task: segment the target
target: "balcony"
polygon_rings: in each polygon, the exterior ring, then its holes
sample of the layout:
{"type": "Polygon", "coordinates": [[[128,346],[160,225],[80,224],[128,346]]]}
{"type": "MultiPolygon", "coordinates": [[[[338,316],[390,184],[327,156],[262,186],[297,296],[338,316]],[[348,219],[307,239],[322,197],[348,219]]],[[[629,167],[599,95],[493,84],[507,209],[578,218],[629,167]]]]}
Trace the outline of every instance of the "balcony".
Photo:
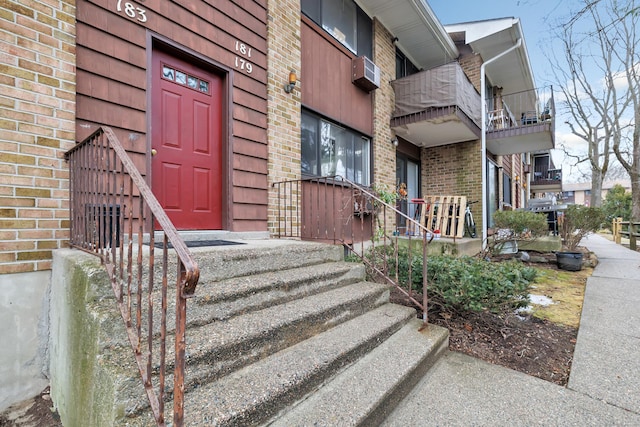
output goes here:
{"type": "Polygon", "coordinates": [[[555,127],[555,120],[554,116],[555,108],[552,88],[530,90],[503,96],[495,100],[495,108],[487,110],[487,150],[496,155],[504,155],[552,149],[555,145],[554,135],[555,127]]]}
{"type": "Polygon", "coordinates": [[[540,167],[536,165],[534,169],[530,184],[532,192],[558,192],[562,191],[562,169],[550,169],[546,167],[540,167]]]}
{"type": "Polygon", "coordinates": [[[391,127],[397,135],[420,147],[430,147],[480,139],[481,109],[480,96],[466,76],[460,65],[455,61],[442,66],[408,76],[391,82],[395,92],[395,109],[391,122],[391,127]]]}

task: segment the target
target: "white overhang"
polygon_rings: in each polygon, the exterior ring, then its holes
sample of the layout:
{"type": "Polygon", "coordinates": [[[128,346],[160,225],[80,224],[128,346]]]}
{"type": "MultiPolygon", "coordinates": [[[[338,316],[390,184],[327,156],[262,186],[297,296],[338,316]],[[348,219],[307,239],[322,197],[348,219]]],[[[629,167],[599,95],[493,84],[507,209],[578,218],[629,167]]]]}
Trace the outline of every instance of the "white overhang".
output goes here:
{"type": "Polygon", "coordinates": [[[356,0],[357,4],[372,18],[378,19],[393,36],[398,38],[396,44],[409,59],[420,69],[429,69],[450,62],[458,57],[459,53],[454,43],[425,0],[356,0]]]}
{"type": "Polygon", "coordinates": [[[465,43],[471,46],[473,52],[478,54],[485,60],[492,58],[516,44],[518,39],[522,39],[522,44],[520,48],[492,63],[487,65],[486,74],[491,84],[503,88],[503,94],[510,94],[533,89],[536,87],[520,20],[510,17],[487,20],[447,25],[443,27],[450,33],[464,33],[465,43]]]}

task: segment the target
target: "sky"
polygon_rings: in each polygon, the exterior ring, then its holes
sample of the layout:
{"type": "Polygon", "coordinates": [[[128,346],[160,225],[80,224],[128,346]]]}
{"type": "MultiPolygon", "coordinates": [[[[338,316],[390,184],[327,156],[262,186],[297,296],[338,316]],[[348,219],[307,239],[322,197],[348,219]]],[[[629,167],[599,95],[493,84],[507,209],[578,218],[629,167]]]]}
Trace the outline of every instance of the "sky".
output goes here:
{"type": "MultiPolygon", "coordinates": [[[[544,53],[552,41],[553,27],[567,21],[573,11],[577,10],[581,2],[573,0],[426,0],[435,14],[443,25],[457,23],[497,18],[512,17],[519,18],[524,32],[524,37],[536,85],[540,87],[551,84],[557,86],[550,68],[550,63],[544,53]]],[[[563,167],[565,181],[574,182],[581,179],[576,173],[570,174],[569,162],[564,160],[564,154],[559,150],[553,150],[552,156],[557,167],[563,167]]],[[[575,138],[569,134],[569,130],[559,119],[556,123],[556,148],[563,141],[576,143],[575,138]]]]}

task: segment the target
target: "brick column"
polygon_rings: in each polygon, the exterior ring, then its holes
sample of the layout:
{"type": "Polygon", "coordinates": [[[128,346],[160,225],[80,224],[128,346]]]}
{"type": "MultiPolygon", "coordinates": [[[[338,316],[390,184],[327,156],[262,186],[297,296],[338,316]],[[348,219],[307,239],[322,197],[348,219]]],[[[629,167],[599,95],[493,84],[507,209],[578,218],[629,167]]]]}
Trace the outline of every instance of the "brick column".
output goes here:
{"type": "Polygon", "coordinates": [[[68,168],[63,158],[65,152],[75,144],[75,1],[43,1],[17,2],[9,0],[0,4],[0,27],[3,31],[3,53],[0,57],[0,175],[0,274],[47,270],[51,268],[51,251],[63,246],[68,237],[69,220],[68,203],[68,168]]]}
{"type": "MultiPolygon", "coordinates": [[[[389,82],[395,79],[395,47],[392,41],[393,37],[389,32],[378,20],[374,18],[374,62],[380,69],[380,88],[374,91],[374,108],[373,127],[374,131],[373,148],[374,159],[373,164],[373,183],[390,191],[396,190],[396,147],[390,142],[395,135],[391,130],[390,122],[395,106],[395,94],[389,82]]],[[[386,232],[392,232],[395,228],[396,216],[390,213],[386,219],[387,228],[386,232]]]]}
{"type": "MultiPolygon", "coordinates": [[[[301,119],[300,88],[305,77],[301,74],[301,65],[300,0],[268,0],[268,11],[267,39],[268,47],[267,69],[268,83],[267,91],[268,97],[268,142],[269,152],[268,169],[269,191],[268,226],[270,233],[277,234],[278,228],[277,218],[278,198],[277,190],[271,187],[273,183],[288,180],[298,180],[301,175],[301,148],[300,135],[301,119]],[[297,73],[299,81],[291,93],[286,93],[282,87],[288,82],[288,77],[291,70],[297,73]]],[[[300,213],[300,206],[292,206],[288,203],[289,215],[295,207],[300,213]]],[[[298,194],[292,194],[293,200],[299,200],[298,194]]],[[[299,215],[293,227],[299,227],[299,215]]]]}

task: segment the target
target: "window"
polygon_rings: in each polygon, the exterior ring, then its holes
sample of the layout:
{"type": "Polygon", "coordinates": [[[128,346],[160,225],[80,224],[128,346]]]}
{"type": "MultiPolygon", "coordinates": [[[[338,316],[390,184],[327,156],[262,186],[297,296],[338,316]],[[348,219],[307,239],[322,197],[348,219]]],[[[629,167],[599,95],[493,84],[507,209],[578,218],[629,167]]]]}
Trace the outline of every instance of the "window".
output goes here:
{"type": "Polygon", "coordinates": [[[320,176],[328,176],[339,175],[359,184],[366,186],[370,184],[370,139],[365,136],[327,121],[307,112],[302,112],[302,156],[301,167],[303,175],[320,176]]]}
{"type": "Polygon", "coordinates": [[[503,174],[503,201],[505,204],[512,205],[511,186],[511,178],[507,173],[503,174]]]}
{"type": "Polygon", "coordinates": [[[416,73],[420,71],[411,61],[411,60],[406,57],[403,52],[396,48],[396,79],[408,76],[416,73]]]}
{"type": "Polygon", "coordinates": [[[359,8],[353,0],[301,0],[301,6],[302,12],[320,26],[342,44],[358,56],[366,56],[372,59],[372,48],[373,42],[372,21],[361,8],[359,8]]]}

